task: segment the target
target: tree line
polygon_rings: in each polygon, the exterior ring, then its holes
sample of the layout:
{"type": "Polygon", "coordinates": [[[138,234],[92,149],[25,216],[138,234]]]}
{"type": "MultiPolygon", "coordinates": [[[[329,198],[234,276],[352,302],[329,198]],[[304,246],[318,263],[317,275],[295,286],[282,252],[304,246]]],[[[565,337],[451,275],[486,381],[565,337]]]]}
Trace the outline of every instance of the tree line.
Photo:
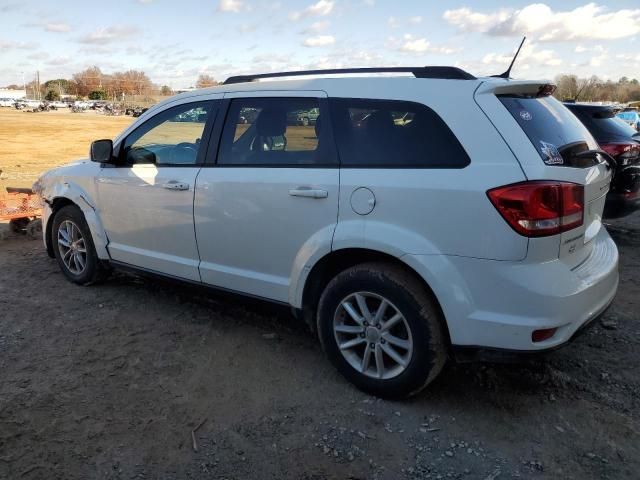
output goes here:
{"type": "Polygon", "coordinates": [[[596,76],[592,76],[589,78],[580,78],[575,75],[571,75],[563,74],[556,77],[555,82],[557,86],[554,96],[560,100],[567,101],[593,102],[600,101],[605,102],[626,103],[634,101],[640,101],[640,82],[636,78],[630,79],[624,76],[615,82],[611,80],[603,80],[596,76]]]}
{"type": "MultiPolygon", "coordinates": [[[[168,85],[155,85],[143,71],[131,70],[106,74],[97,65],[73,74],[68,80],[63,78],[49,80],[39,85],[34,81],[26,84],[28,97],[46,98],[48,100],[56,100],[64,96],[72,96],[80,98],[119,100],[128,96],[172,95],[173,91],[168,85]]],[[[556,77],[555,82],[557,86],[554,96],[560,100],[595,101],[625,103],[633,101],[640,101],[640,82],[635,78],[622,77],[617,81],[603,80],[596,76],[581,78],[571,74],[563,74],[556,77]]],[[[208,74],[200,74],[195,84],[195,88],[204,88],[221,84],[208,74]]],[[[9,88],[22,88],[17,85],[9,85],[9,88]]]]}
{"type": "MultiPolygon", "coordinates": [[[[52,79],[39,84],[36,80],[26,83],[27,97],[34,98],[40,98],[52,101],[65,97],[87,98],[95,100],[119,100],[129,96],[173,95],[173,90],[167,85],[155,85],[143,71],[133,70],[108,74],[103,72],[99,67],[94,66],[73,74],[70,78],[52,79]]],[[[203,88],[220,84],[211,75],[201,74],[196,81],[196,88],[203,88]]],[[[12,89],[20,89],[24,87],[15,84],[6,87],[12,89]]]]}

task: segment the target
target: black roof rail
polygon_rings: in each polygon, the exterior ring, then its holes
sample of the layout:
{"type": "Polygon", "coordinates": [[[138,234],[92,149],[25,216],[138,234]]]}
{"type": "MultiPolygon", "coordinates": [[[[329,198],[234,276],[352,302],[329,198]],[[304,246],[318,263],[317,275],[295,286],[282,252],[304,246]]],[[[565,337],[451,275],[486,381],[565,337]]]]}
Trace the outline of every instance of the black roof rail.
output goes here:
{"type": "Polygon", "coordinates": [[[280,72],[246,75],[233,76],[226,79],[224,85],[256,81],[260,79],[271,78],[300,76],[317,75],[348,74],[391,73],[411,73],[417,78],[447,79],[468,80],[473,80],[477,78],[462,69],[456,67],[446,66],[427,66],[423,67],[378,67],[312,70],[280,72]]]}

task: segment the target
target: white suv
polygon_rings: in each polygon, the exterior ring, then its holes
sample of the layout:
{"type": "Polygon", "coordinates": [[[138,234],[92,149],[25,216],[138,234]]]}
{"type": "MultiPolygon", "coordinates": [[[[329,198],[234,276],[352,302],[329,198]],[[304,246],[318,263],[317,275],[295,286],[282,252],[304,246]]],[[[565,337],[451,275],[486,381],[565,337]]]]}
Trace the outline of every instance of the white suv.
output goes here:
{"type": "Polygon", "coordinates": [[[146,112],[114,141],[103,140],[92,143],[91,158],[45,173],[33,187],[45,199],[44,236],[47,250],[70,280],[83,286],[103,278],[110,268],[131,268],[287,304],[317,330],[324,349],[338,370],[359,388],[381,396],[401,396],[416,393],[436,377],[450,354],[496,350],[526,352],[547,350],[567,342],[582,327],[602,313],[613,300],[618,284],[618,250],[600,221],[612,172],[587,129],[560,103],[550,96],[554,87],[545,83],[497,78],[476,78],[452,66],[283,73],[230,78],[224,85],[173,97],[146,112]],[[320,109],[315,124],[300,125],[296,113],[320,109]],[[336,74],[385,72],[386,76],[340,76],[336,74]],[[286,75],[294,79],[258,82],[264,77],[286,75]],[[294,78],[312,72],[316,78],[294,78]],[[412,73],[391,77],[388,72],[412,73]]]}

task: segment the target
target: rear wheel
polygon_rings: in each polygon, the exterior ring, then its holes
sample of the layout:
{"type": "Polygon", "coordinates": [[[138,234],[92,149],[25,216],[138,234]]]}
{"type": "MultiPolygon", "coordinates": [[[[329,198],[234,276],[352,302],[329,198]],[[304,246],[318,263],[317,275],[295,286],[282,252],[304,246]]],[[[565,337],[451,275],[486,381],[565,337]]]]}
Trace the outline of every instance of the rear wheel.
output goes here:
{"type": "Polygon", "coordinates": [[[52,233],[55,256],[64,275],[73,282],[82,285],[88,285],[104,279],[108,273],[108,270],[97,256],[89,228],[83,214],[78,207],[70,205],[60,209],[53,218],[52,233]]]}
{"type": "Polygon", "coordinates": [[[383,263],[370,263],[353,267],[337,275],[327,286],[320,299],[317,318],[319,336],[324,349],[332,363],[347,379],[366,392],[383,397],[405,397],[417,393],[429,384],[441,372],[446,360],[446,346],[438,311],[429,295],[413,275],[396,265],[383,263]]]}

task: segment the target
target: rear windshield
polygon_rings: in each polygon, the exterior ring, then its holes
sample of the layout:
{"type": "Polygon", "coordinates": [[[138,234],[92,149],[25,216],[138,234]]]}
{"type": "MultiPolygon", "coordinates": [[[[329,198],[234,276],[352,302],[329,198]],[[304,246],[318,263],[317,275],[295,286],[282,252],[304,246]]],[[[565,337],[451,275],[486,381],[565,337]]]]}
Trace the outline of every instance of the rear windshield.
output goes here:
{"type": "Polygon", "coordinates": [[[527,97],[508,95],[498,95],[499,99],[524,131],[540,155],[545,164],[550,165],[565,166],[581,168],[593,166],[598,160],[591,158],[577,158],[575,154],[581,152],[598,148],[598,144],[583,124],[560,102],[551,96],[545,97],[527,97]]]}
{"type": "Polygon", "coordinates": [[[574,108],[568,107],[585,125],[596,139],[601,142],[605,142],[611,139],[611,137],[622,137],[626,138],[630,137],[636,133],[634,129],[620,118],[616,117],[613,111],[608,109],[600,109],[574,108]]]}

